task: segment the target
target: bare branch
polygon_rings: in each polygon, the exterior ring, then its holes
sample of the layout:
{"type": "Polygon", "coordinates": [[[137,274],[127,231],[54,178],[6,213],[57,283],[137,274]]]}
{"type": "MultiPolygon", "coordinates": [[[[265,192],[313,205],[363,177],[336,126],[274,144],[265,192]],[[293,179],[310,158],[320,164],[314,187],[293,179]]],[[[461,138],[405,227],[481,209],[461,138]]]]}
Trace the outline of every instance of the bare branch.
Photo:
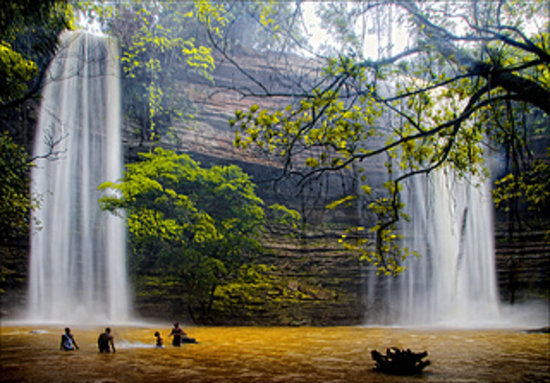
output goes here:
{"type": "MultiPolygon", "coordinates": [[[[66,151],[66,149],[58,150],[57,151],[57,147],[61,144],[64,139],[68,137],[68,133],[58,134],[55,123],[52,122],[47,131],[43,139],[47,149],[45,153],[33,156],[29,158],[29,162],[33,162],[38,159],[46,159],[49,161],[54,161],[59,159],[66,151]]],[[[48,111],[52,119],[56,120],[57,124],[61,125],[61,120],[52,113],[48,111]]]]}

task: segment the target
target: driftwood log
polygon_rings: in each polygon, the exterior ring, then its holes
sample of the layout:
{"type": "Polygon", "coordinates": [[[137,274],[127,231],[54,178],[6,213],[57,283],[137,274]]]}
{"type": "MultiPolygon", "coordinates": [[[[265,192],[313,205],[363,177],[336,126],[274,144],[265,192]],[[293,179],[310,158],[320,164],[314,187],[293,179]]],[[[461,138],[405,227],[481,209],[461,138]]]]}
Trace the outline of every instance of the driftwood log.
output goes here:
{"type": "Polygon", "coordinates": [[[419,353],[415,353],[408,349],[405,350],[394,347],[386,349],[386,356],[375,350],[371,351],[372,358],[376,363],[374,370],[395,375],[411,375],[420,374],[424,368],[430,364],[430,360],[421,360],[428,355],[427,351],[419,353]]]}

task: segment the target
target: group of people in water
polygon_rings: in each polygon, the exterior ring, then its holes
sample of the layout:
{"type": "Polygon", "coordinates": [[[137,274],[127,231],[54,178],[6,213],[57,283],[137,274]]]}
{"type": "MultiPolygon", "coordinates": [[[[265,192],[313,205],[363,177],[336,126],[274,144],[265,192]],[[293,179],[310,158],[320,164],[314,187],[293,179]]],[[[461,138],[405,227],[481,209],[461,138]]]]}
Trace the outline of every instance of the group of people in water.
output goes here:
{"type": "MultiPolygon", "coordinates": [[[[104,332],[99,335],[98,342],[99,353],[104,353],[117,352],[114,343],[114,339],[110,328],[106,328],[104,332]]],[[[172,337],[172,346],[179,347],[184,343],[197,343],[195,339],[187,336],[187,335],[180,326],[178,322],[175,322],[170,334],[168,335],[172,337]]],[[[69,351],[80,350],[74,336],[71,332],[71,329],[67,327],[64,334],[61,337],[60,350],[69,351]]],[[[159,332],[158,331],[154,333],[155,339],[155,346],[158,348],[164,348],[164,342],[159,332]]]]}
{"type": "MultiPolygon", "coordinates": [[[[171,331],[169,335],[173,337],[172,340],[172,345],[175,347],[180,347],[184,343],[197,343],[195,338],[191,338],[187,336],[187,335],[180,326],[178,322],[174,322],[174,326],[171,331]]],[[[159,332],[158,331],[154,333],[156,340],[156,348],[163,348],[164,344],[159,332]]]]}

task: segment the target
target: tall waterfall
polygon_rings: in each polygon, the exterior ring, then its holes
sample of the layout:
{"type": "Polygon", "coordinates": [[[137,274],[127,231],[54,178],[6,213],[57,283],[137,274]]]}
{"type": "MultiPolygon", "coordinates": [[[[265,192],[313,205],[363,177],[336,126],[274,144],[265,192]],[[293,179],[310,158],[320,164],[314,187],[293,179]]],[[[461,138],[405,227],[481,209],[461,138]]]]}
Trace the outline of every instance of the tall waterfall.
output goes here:
{"type": "Polygon", "coordinates": [[[107,38],[83,32],[72,32],[62,35],[62,49],[50,67],[43,97],[35,140],[34,156],[44,156],[52,149],[51,142],[60,141],[52,150],[59,155],[37,161],[31,175],[33,191],[42,197],[41,209],[34,214],[40,227],[33,227],[31,245],[28,319],[41,322],[85,323],[123,321],[128,318],[130,309],[125,264],[125,229],[123,220],[99,209],[98,200],[101,195],[97,188],[103,182],[121,178],[122,163],[120,129],[120,106],[118,53],[116,45],[107,38]]]}
{"type": "Polygon", "coordinates": [[[427,325],[460,326],[483,326],[495,322],[498,317],[498,298],[494,257],[494,244],[491,201],[489,184],[475,177],[460,178],[449,168],[421,177],[416,177],[408,182],[402,195],[410,221],[402,225],[403,246],[422,254],[419,258],[411,256],[405,261],[406,271],[396,278],[369,278],[368,294],[371,305],[378,299],[384,300],[376,314],[368,319],[369,323],[420,326],[427,325]]]}

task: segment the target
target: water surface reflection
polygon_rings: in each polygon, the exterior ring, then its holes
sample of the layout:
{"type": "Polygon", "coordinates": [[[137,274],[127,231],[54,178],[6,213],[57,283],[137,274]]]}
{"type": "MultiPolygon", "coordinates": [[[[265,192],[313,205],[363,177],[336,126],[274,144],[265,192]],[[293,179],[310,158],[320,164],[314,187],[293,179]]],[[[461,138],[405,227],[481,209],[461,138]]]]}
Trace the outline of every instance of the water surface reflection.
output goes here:
{"type": "Polygon", "coordinates": [[[304,382],[505,382],[550,382],[550,334],[531,334],[509,330],[412,330],[387,328],[337,327],[322,328],[200,327],[185,328],[189,335],[201,342],[176,348],[171,346],[168,337],[169,325],[164,328],[120,327],[112,326],[118,353],[109,355],[97,353],[96,339],[102,328],[72,328],[81,350],[76,352],[58,352],[62,327],[1,327],[0,350],[1,382],[94,382],[99,383],[132,382],[304,382]],[[370,352],[374,349],[382,350],[391,346],[410,348],[414,351],[428,350],[431,364],[421,377],[393,377],[374,372],[370,352]],[[163,349],[153,348],[155,330],[160,330],[167,346],[163,349]]]}

